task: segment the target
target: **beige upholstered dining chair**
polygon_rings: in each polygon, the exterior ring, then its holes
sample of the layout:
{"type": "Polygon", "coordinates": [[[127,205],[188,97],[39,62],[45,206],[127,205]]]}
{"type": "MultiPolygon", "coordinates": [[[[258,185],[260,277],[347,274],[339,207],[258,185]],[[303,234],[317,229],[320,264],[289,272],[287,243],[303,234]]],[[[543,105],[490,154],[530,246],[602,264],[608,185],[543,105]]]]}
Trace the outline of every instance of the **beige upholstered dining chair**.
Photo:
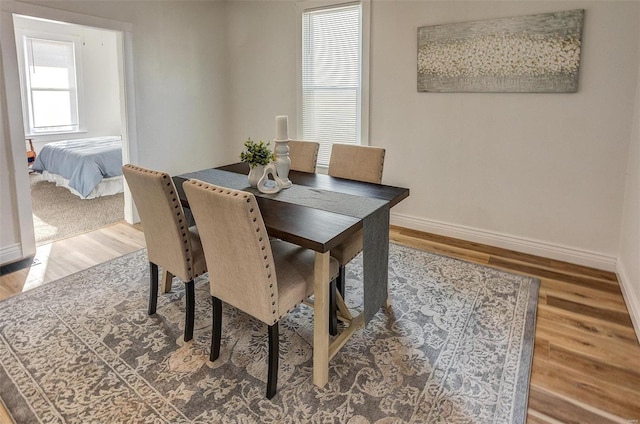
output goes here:
{"type": "MultiPolygon", "coordinates": [[[[314,252],[280,240],[270,240],[266,230],[260,210],[253,194],[212,185],[196,180],[188,180],[183,185],[190,207],[198,226],[206,259],[210,265],[209,277],[213,308],[213,322],[210,361],[215,361],[219,356],[221,337],[222,302],[234,306],[268,325],[269,348],[266,398],[271,398],[276,394],[277,384],[279,345],[279,320],[314,292],[314,252]]],[[[334,259],[330,259],[330,274],[332,282],[337,275],[339,265],[334,259]]]]}
{"type": "Polygon", "coordinates": [[[315,173],[320,144],[316,142],[291,140],[289,142],[289,154],[291,161],[291,170],[309,173],[315,173]]]}
{"type": "Polygon", "coordinates": [[[193,336],[195,303],[194,278],[206,272],[206,264],[199,236],[196,227],[189,227],[172,179],[167,173],[147,169],[137,166],[127,164],[122,167],[124,176],[131,192],[141,220],[150,264],[150,291],[148,315],[156,313],[158,290],[158,265],[165,271],[184,281],[186,296],[184,341],[190,341],[193,336]]]}
{"type": "MultiPolygon", "coordinates": [[[[381,184],[384,164],[385,149],[377,147],[340,144],[333,144],[328,171],[329,176],[378,184],[381,184]]],[[[330,255],[339,261],[340,266],[336,286],[341,295],[345,296],[345,267],[363,248],[363,233],[360,229],[358,232],[332,250],[330,255]]]]}
{"type": "Polygon", "coordinates": [[[384,164],[385,149],[371,146],[350,145],[344,144],[333,144],[331,152],[328,174],[335,177],[360,181],[372,183],[381,184],[384,164]]]}

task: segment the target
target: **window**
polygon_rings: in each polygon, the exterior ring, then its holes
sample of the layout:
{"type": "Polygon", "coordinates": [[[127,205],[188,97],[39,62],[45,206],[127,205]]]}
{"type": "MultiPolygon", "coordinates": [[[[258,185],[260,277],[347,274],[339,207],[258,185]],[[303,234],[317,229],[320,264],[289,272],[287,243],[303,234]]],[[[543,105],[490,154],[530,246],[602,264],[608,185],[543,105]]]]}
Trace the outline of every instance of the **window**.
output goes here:
{"type": "Polygon", "coordinates": [[[76,49],[74,41],[32,36],[25,34],[22,38],[23,67],[22,71],[25,130],[28,135],[33,135],[62,132],[72,132],[80,130],[79,120],[78,91],[76,60],[76,49]]]}
{"type": "Polygon", "coordinates": [[[363,102],[363,22],[362,4],[335,5],[325,8],[306,10],[302,12],[301,109],[301,124],[302,138],[319,142],[321,146],[318,158],[318,165],[328,165],[332,143],[366,144],[366,133],[362,132],[368,125],[368,120],[364,119],[363,102]]]}

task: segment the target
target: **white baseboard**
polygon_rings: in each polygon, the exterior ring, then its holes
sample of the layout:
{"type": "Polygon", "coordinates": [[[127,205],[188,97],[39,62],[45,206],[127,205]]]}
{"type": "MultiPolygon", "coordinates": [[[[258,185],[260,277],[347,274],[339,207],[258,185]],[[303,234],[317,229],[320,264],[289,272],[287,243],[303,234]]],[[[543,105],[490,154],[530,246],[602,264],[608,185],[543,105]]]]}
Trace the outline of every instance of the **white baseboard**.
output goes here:
{"type": "Polygon", "coordinates": [[[16,243],[10,246],[2,247],[0,250],[0,265],[4,265],[15,262],[24,258],[22,247],[20,243],[16,243]]]}
{"type": "Polygon", "coordinates": [[[616,270],[622,293],[634,327],[638,341],[640,342],[640,299],[636,296],[636,292],[633,288],[631,279],[630,279],[623,263],[618,261],[616,270]]]}
{"type": "Polygon", "coordinates": [[[479,243],[543,257],[612,272],[616,272],[617,259],[611,256],[531,239],[492,232],[465,226],[394,213],[391,213],[390,224],[398,226],[479,243]]]}

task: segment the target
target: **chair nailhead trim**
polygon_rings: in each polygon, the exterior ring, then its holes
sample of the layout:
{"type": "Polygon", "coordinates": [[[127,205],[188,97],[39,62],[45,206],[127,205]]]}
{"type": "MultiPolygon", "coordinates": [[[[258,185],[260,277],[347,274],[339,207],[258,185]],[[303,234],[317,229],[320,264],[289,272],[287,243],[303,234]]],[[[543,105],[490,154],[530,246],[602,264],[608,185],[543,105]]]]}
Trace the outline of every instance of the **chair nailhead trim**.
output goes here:
{"type": "MultiPolygon", "coordinates": [[[[177,197],[175,188],[173,184],[173,181],[167,173],[146,169],[138,166],[127,164],[125,166],[142,173],[153,175],[159,175],[166,182],[164,185],[167,198],[170,198],[175,211],[176,226],[180,228],[183,241],[185,257],[185,261],[188,265],[193,260],[190,248],[190,236],[188,232],[184,231],[183,219],[182,218],[183,213],[182,206],[177,197]]],[[[192,268],[188,266],[187,270],[190,275],[192,272],[192,268]]],[[[206,272],[206,266],[202,272],[206,272]]],[[[197,274],[192,277],[198,276],[197,274]]],[[[191,181],[189,182],[193,183],[195,182],[191,181]]]]}
{"type": "MultiPolygon", "coordinates": [[[[197,181],[189,180],[190,183],[203,188],[204,190],[227,194],[236,197],[241,195],[248,205],[248,212],[253,215],[256,211],[255,204],[255,197],[247,193],[241,191],[226,189],[224,190],[219,187],[197,181]]],[[[270,267],[268,255],[264,255],[263,259],[265,262],[265,269],[267,272],[267,278],[269,281],[270,297],[274,299],[272,302],[272,306],[276,305],[276,293],[273,281],[271,281],[272,275],[269,271],[270,267]]],[[[261,243],[260,248],[262,251],[266,251],[266,244],[264,244],[265,237],[261,234],[263,225],[258,225],[255,229],[257,236],[258,242],[261,243]]],[[[277,313],[277,308],[272,310],[272,314],[274,318],[272,325],[279,321],[275,317],[277,313]]],[[[256,214],[250,217],[253,223],[257,223],[259,218],[256,214]]]]}

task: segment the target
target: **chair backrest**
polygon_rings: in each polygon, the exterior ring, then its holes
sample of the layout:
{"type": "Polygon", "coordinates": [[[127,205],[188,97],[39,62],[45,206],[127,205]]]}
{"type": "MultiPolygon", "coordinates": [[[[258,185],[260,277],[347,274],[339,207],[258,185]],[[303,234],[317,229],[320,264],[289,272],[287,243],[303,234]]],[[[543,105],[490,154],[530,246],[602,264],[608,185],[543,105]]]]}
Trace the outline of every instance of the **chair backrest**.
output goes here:
{"type": "Polygon", "coordinates": [[[129,164],[125,164],[122,169],[140,217],[146,242],[149,261],[160,266],[184,281],[191,281],[194,277],[192,248],[186,219],[172,179],[169,174],[140,167],[129,164]]]}
{"type": "Polygon", "coordinates": [[[191,210],[196,220],[208,267],[211,295],[241,310],[270,325],[278,321],[278,290],[275,266],[269,239],[260,210],[253,194],[208,184],[198,180],[192,179],[184,182],[183,187],[191,210]]]}
{"type": "Polygon", "coordinates": [[[333,144],[331,152],[328,174],[335,177],[379,184],[381,184],[384,164],[385,149],[377,147],[341,144],[333,144]]]}
{"type": "Polygon", "coordinates": [[[291,140],[289,142],[289,154],[291,161],[291,170],[311,173],[315,173],[320,144],[316,142],[291,140]]]}

